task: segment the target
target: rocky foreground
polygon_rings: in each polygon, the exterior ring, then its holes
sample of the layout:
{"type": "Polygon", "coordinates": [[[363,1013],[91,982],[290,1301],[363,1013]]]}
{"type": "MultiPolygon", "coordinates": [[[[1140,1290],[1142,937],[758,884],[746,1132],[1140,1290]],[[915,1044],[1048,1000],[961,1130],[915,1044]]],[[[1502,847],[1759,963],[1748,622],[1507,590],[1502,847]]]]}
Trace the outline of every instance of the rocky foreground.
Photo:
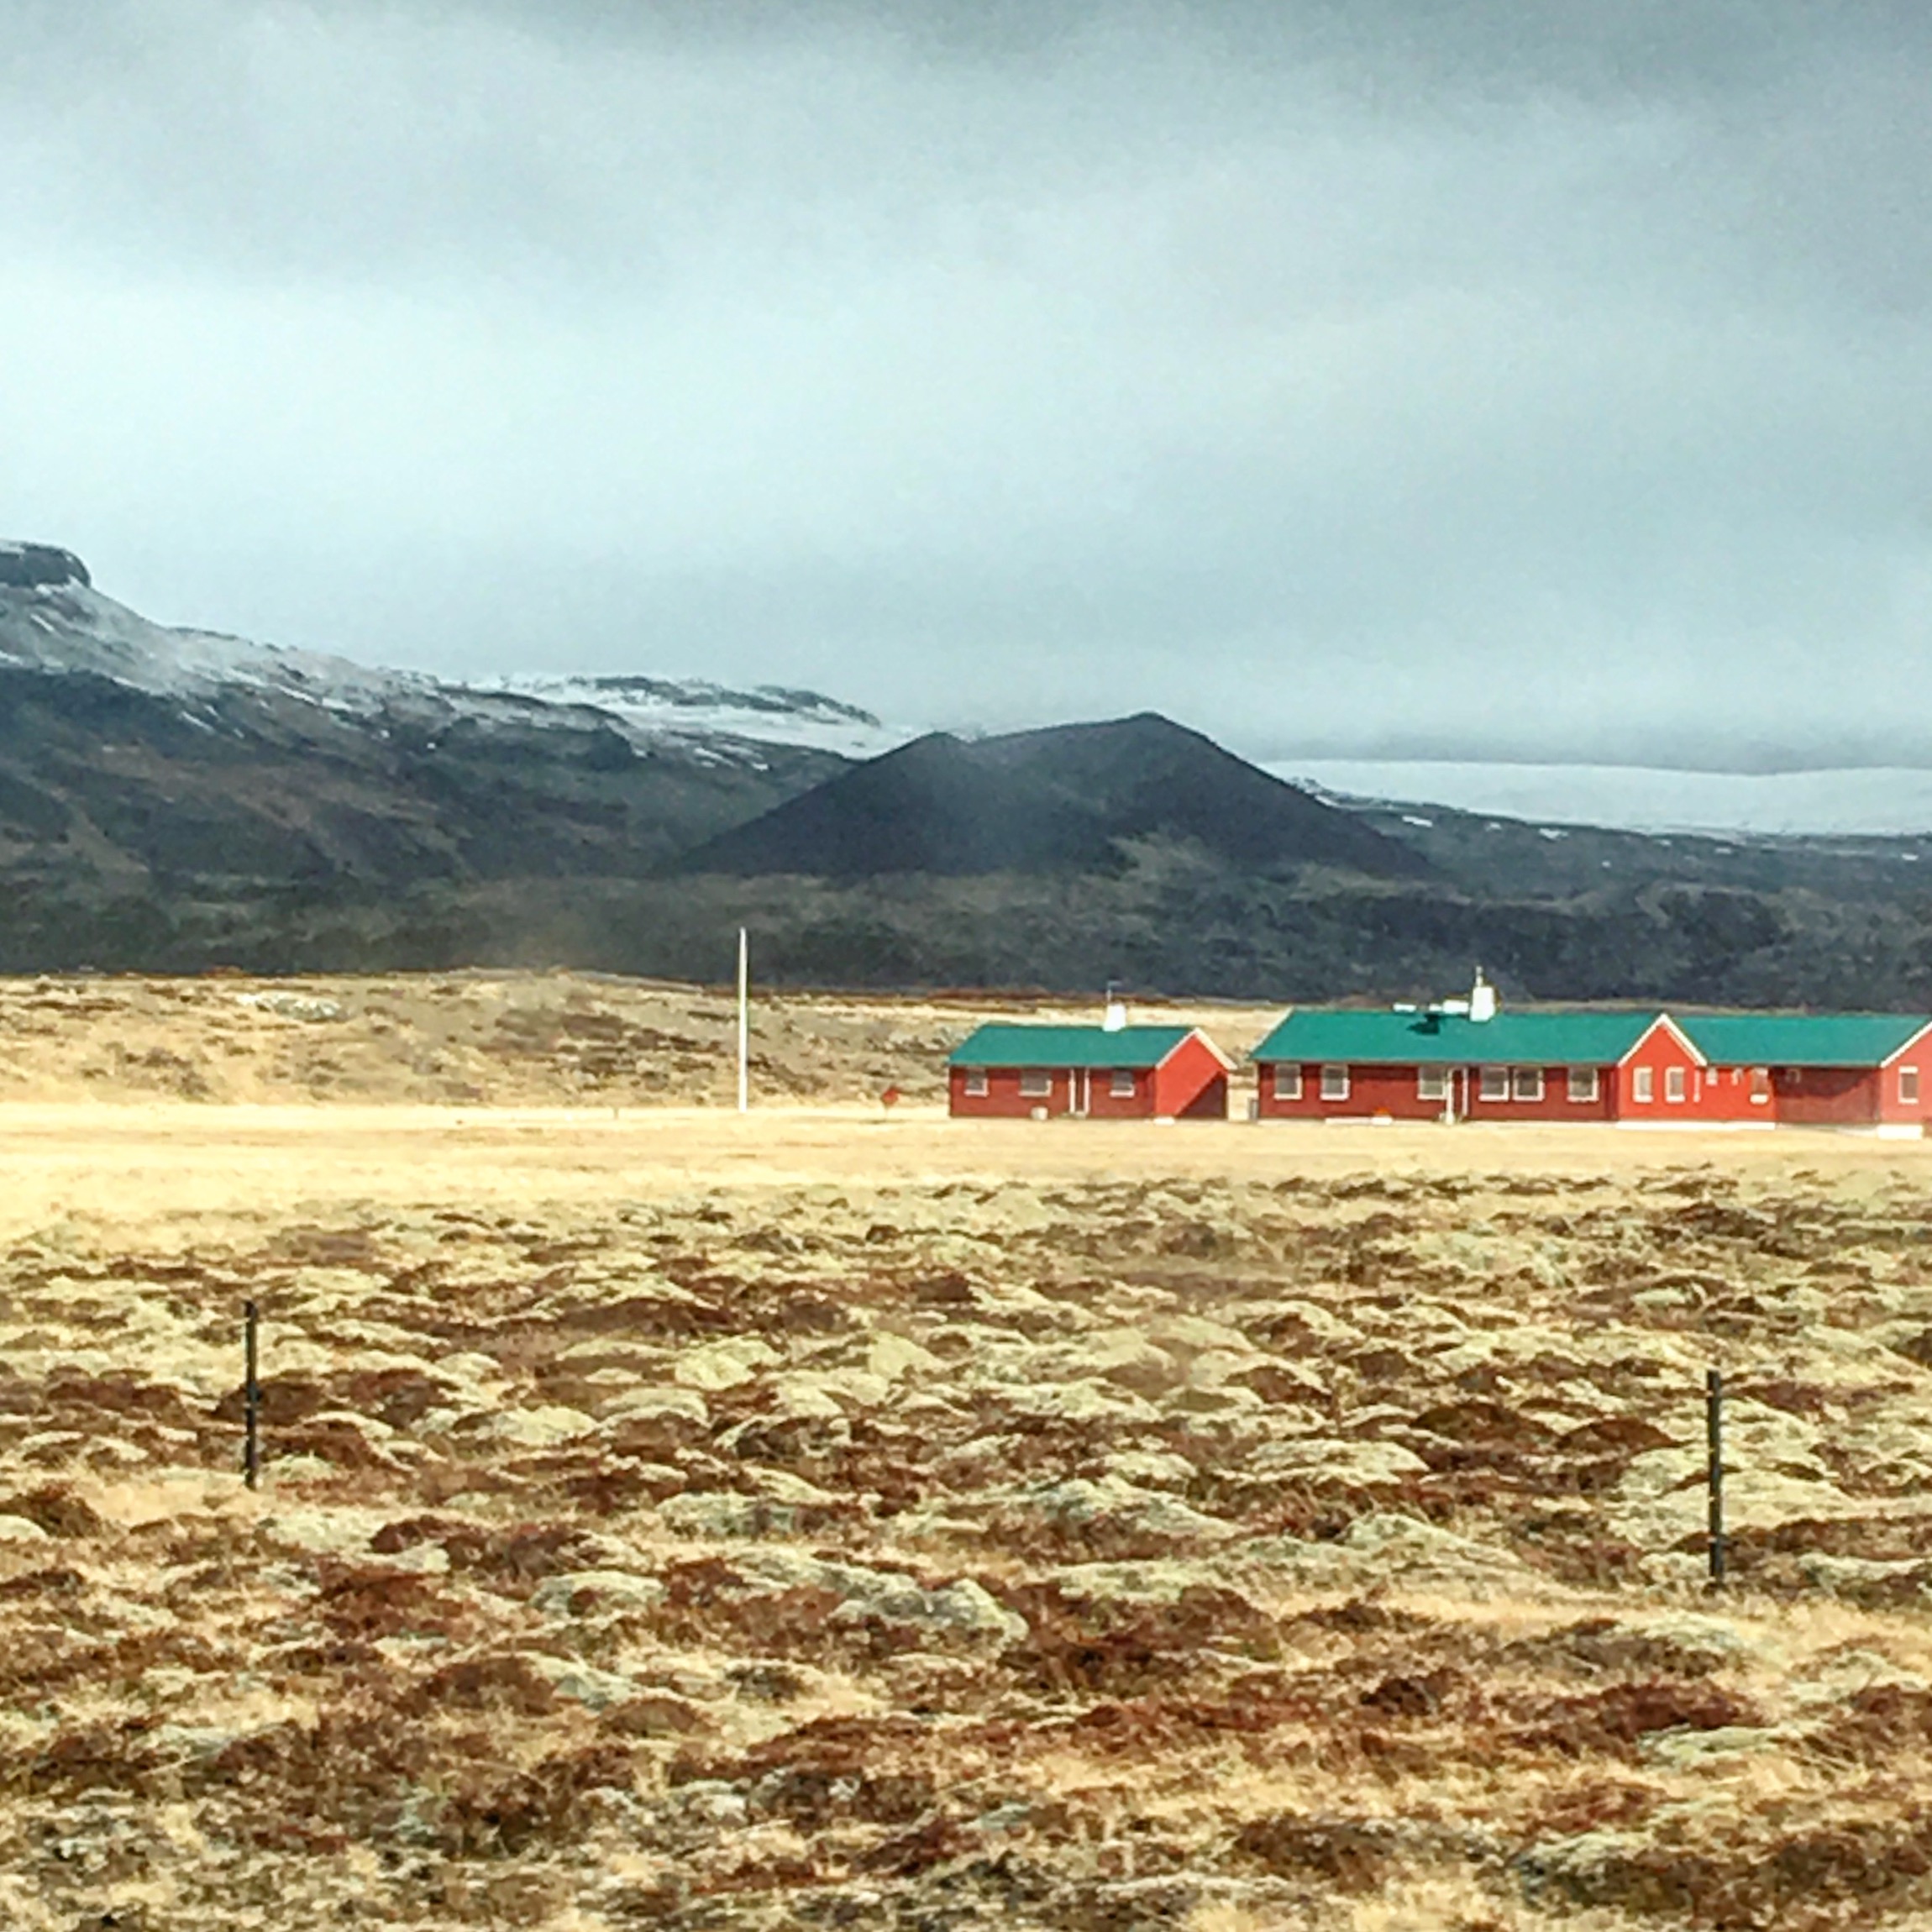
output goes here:
{"type": "Polygon", "coordinates": [[[0,1257],[0,1907],[22,1929],[323,1926],[1196,1928],[1924,1924],[1932,1908],[1932,1296],[1916,1183],[1734,1180],[1707,1168],[1623,1184],[1526,1176],[1185,1186],[939,1184],[902,1191],[741,1189],[592,1213],[422,1210],[125,1240],[68,1221],[0,1257]],[[1702,1588],[1701,1382],[1713,1359],[1730,1372],[1734,1588],[1702,1588]],[[268,1461],[259,1493],[239,1486],[240,1310],[262,1303],[268,1461]]]}

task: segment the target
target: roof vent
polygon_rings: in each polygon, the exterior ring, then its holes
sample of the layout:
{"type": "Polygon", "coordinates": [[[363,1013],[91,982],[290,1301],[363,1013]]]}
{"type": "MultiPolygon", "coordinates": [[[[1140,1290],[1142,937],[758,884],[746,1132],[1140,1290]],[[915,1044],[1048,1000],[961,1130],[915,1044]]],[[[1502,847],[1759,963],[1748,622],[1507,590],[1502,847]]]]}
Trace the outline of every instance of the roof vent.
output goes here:
{"type": "Polygon", "coordinates": [[[1105,1032],[1114,1032],[1124,1030],[1127,1023],[1126,1009],[1124,1003],[1116,999],[1110,998],[1105,1005],[1103,1027],[1105,1032]]]}
{"type": "Polygon", "coordinates": [[[1473,1022],[1486,1022],[1494,1019],[1498,1008],[1497,991],[1484,978],[1480,966],[1476,969],[1474,983],[1468,1004],[1468,1016],[1473,1022]]]}

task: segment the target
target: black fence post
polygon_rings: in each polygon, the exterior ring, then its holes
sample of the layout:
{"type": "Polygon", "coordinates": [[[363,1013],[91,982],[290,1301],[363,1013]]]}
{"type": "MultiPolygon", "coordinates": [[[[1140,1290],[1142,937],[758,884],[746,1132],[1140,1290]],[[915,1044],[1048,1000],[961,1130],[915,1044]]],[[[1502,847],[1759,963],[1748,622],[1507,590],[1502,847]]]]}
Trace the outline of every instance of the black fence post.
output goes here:
{"type": "Polygon", "coordinates": [[[260,1462],[259,1451],[260,1391],[258,1376],[258,1305],[251,1299],[244,1303],[245,1326],[244,1415],[245,1432],[244,1452],[244,1482],[251,1491],[258,1487],[260,1462]]]}
{"type": "Polygon", "coordinates": [[[1708,1371],[1706,1386],[1708,1527],[1709,1577],[1711,1587],[1722,1587],[1725,1578],[1725,1548],[1723,1483],[1723,1384],[1721,1373],[1714,1368],[1708,1371]]]}

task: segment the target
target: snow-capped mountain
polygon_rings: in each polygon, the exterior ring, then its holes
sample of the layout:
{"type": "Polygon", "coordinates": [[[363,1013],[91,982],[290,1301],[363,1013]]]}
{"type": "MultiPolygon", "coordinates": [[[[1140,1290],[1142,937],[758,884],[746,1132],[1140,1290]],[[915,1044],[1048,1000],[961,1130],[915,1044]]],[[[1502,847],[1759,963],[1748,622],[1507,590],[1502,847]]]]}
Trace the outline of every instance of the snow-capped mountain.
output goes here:
{"type": "Polygon", "coordinates": [[[470,689],[525,697],[547,703],[591,708],[611,714],[647,736],[704,739],[720,738],[807,746],[858,759],[877,756],[917,734],[889,727],[869,711],[809,690],[766,685],[740,691],[704,680],[664,679],[638,675],[554,676],[518,675],[470,689]]]}
{"type": "Polygon", "coordinates": [[[1424,814],[1435,807],[1557,827],[1611,827],[1651,834],[1730,837],[1911,837],[1932,832],[1932,769],[1885,768],[1831,769],[1753,774],[1579,764],[1555,765],[1424,760],[1392,761],[1305,759],[1269,765],[1273,774],[1342,804],[1409,807],[1424,814]]]}
{"type": "Polygon", "coordinates": [[[223,633],[158,625],[97,590],[80,558],[50,546],[0,542],[0,667],[48,673],[87,674],[181,704],[189,712],[240,690],[352,718],[406,717],[429,727],[445,723],[581,726],[591,716],[643,749],[675,749],[705,762],[759,763],[759,745],[780,745],[863,759],[889,748],[913,734],[890,731],[873,714],[816,692],[768,686],[738,691],[711,682],[639,676],[520,676],[470,684],[358,663],[337,655],[266,644],[223,633]]]}
{"type": "Polygon", "coordinates": [[[78,557],[47,545],[0,544],[0,882],[71,904],[135,890],[174,896],[291,889],[361,892],[506,878],[633,878],[845,768],[824,738],[880,728],[864,714],[811,693],[744,693],[654,682],[603,693],[593,684],[480,688],[214,633],[157,625],[97,590],[78,557]]]}
{"type": "Polygon", "coordinates": [[[272,647],[225,634],[157,625],[92,588],[78,561],[66,554],[38,550],[39,557],[68,557],[74,572],[60,581],[28,581],[34,547],[0,544],[0,665],[38,672],[92,675],[161,697],[201,700],[236,685],[341,711],[367,711],[402,698],[432,699],[438,689],[435,680],[362,666],[344,658],[272,647]]]}

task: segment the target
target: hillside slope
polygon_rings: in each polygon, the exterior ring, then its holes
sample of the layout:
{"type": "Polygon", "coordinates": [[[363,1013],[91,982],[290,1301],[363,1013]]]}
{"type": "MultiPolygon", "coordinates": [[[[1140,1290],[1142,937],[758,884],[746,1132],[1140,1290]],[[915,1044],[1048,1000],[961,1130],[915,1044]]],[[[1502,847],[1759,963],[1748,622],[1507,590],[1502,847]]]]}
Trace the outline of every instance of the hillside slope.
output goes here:
{"type": "MultiPolygon", "coordinates": [[[[670,701],[680,687],[661,685],[660,717],[633,701],[623,712],[508,690],[482,690],[326,656],[154,624],[94,589],[80,559],[47,546],[0,545],[0,883],[44,910],[51,895],[81,925],[102,900],[140,899],[165,917],[184,906],[248,897],[531,876],[633,876],[843,767],[836,751],[748,738],[706,727],[733,695],[709,690],[701,717],[670,701]]],[[[830,702],[801,692],[767,707],[776,738],[788,710],[820,722],[830,702]]]]}
{"type": "Polygon", "coordinates": [[[1111,979],[1142,991],[1273,1000],[1434,995],[1483,962],[1514,997],[1924,1008],[1932,990],[1932,841],[1667,838],[1323,800],[1279,782],[1184,727],[1147,716],[969,742],[933,736],[854,766],[894,735],[859,708],[807,692],[627,677],[510,680],[487,690],[150,622],[96,589],[79,558],[52,546],[0,543],[0,971],[239,968],[273,973],[568,965],[684,979],[722,975],[738,925],[751,926],[763,974],[789,984],[884,988],[1021,986],[1089,994],[1111,979]]]}
{"type": "Polygon", "coordinates": [[[1058,727],[971,742],[935,733],[845,773],[701,846],[682,860],[680,870],[746,875],[797,874],[842,880],[911,872],[938,876],[1117,869],[1124,842],[1155,837],[1189,842],[1222,862],[1268,872],[1316,864],[1384,878],[1423,878],[1432,869],[1417,853],[1359,819],[1269,776],[1197,732],[1150,713],[1120,720],[1058,727]]]}

